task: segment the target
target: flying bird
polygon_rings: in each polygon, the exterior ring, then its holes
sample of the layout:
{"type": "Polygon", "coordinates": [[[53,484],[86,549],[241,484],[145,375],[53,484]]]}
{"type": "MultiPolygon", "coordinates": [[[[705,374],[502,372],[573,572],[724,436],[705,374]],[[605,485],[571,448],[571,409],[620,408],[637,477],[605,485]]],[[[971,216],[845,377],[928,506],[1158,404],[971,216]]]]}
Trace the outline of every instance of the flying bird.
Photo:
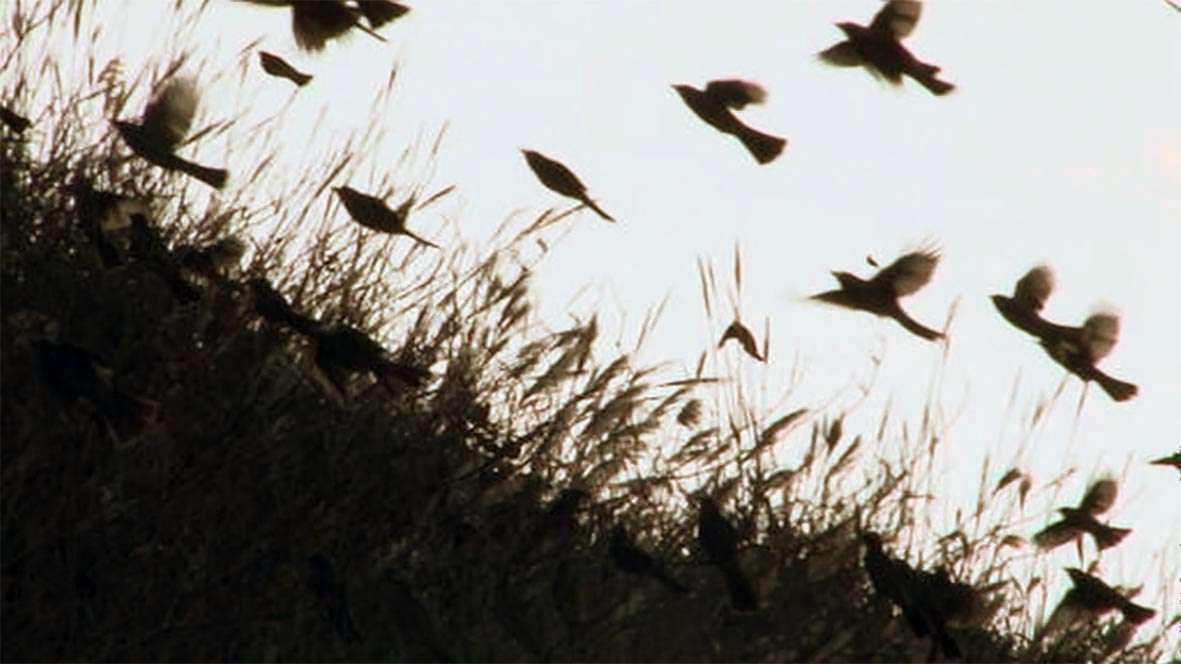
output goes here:
{"type": "Polygon", "coordinates": [[[412,195],[396,209],[391,210],[382,199],[362,193],[348,186],[334,188],[352,219],[366,228],[389,234],[400,234],[408,236],[420,243],[439,250],[439,246],[413,233],[406,228],[406,223],[409,213],[415,202],[415,197],[412,195]]]}
{"type": "Polygon", "coordinates": [[[686,104],[700,119],[720,132],[734,136],[742,143],[759,164],[769,163],[781,154],[787,143],[786,139],[758,131],[746,125],[733,114],[731,110],[740,110],[749,104],[762,103],[766,97],[766,90],[754,82],[736,79],[709,81],[704,90],[682,84],[672,86],[686,104]]]}
{"type": "Polygon", "coordinates": [[[1059,509],[1062,519],[1048,526],[1034,535],[1033,541],[1042,550],[1051,550],[1071,541],[1076,541],[1081,553],[1082,539],[1085,534],[1091,535],[1100,551],[1116,546],[1130,533],[1130,529],[1112,527],[1099,522],[1096,517],[1110,509],[1118,495],[1118,483],[1112,479],[1106,478],[1096,481],[1091,485],[1078,505],[1059,509]]]}
{"type": "Polygon", "coordinates": [[[875,593],[891,602],[901,610],[914,635],[919,638],[931,637],[933,649],[937,644],[946,657],[963,657],[959,646],[946,630],[952,607],[957,613],[966,611],[968,601],[964,589],[956,586],[946,574],[933,574],[914,570],[904,561],[891,557],[885,553],[880,535],[868,531],[860,536],[866,548],[863,563],[875,593]]]}
{"type": "Polygon", "coordinates": [[[921,14],[922,4],[916,0],[890,0],[876,15],[868,27],[851,22],[841,22],[836,24],[846,36],[845,40],[819,53],[818,57],[827,64],[844,67],[863,67],[876,77],[882,78],[894,85],[901,84],[903,76],[908,76],[922,85],[935,95],[944,95],[954,90],[955,86],[936,77],[941,69],[934,65],[920,61],[900,42],[913,31],[921,14]]]}
{"type": "Polygon", "coordinates": [[[575,174],[564,165],[535,151],[522,149],[522,152],[530,168],[545,187],[561,195],[578,200],[584,205],[590,208],[606,221],[615,222],[614,218],[602,210],[587,194],[586,187],[575,174]]]}
{"type": "Polygon", "coordinates": [[[614,526],[609,536],[608,553],[615,566],[626,573],[638,576],[647,576],[657,580],[671,590],[681,594],[688,593],[688,589],[673,578],[655,556],[639,547],[632,539],[623,524],[614,526]]]}
{"type": "Polygon", "coordinates": [[[991,295],[991,300],[998,311],[1010,324],[1027,333],[1039,338],[1049,333],[1056,326],[1042,318],[1041,313],[1055,286],[1054,274],[1049,266],[1042,264],[1031,269],[1017,281],[1012,297],[999,294],[991,295]]]}
{"type": "Polygon", "coordinates": [[[1153,618],[1156,614],[1155,610],[1135,604],[1121,593],[1097,577],[1077,568],[1066,568],[1072,582],[1072,587],[1060,601],[1035,638],[1037,639],[1066,630],[1081,622],[1096,619],[1114,610],[1118,610],[1129,624],[1137,626],[1153,618]]]}
{"type": "Polygon", "coordinates": [[[702,496],[699,501],[697,532],[699,542],[710,562],[719,568],[724,577],[734,609],[745,611],[755,611],[758,607],[758,601],[754,588],[741,569],[737,555],[739,537],[736,529],[722,513],[716,501],[710,497],[702,496]]]}
{"type": "Polygon", "coordinates": [[[917,322],[901,308],[898,299],[913,294],[929,282],[939,259],[939,254],[933,250],[924,250],[905,254],[881,270],[871,279],[865,280],[847,272],[832,271],[841,288],[813,295],[811,299],[851,309],[869,312],[881,317],[892,318],[910,332],[928,340],[942,339],[944,335],[917,322]]]}
{"type": "Polygon", "coordinates": [[[174,154],[191,128],[198,101],[197,93],[192,82],[185,79],[173,79],[165,84],[147,105],[139,123],[117,120],[113,124],[132,151],[149,162],[166,170],[178,171],[195,178],[212,187],[219,189],[225,185],[228,174],[225,169],[209,168],[186,160],[174,154]]]}
{"type": "Polygon", "coordinates": [[[1137,395],[1138,387],[1134,384],[1117,379],[1097,368],[1097,363],[1108,355],[1119,339],[1120,318],[1112,312],[1100,312],[1090,315],[1081,327],[1054,326],[1041,337],[1041,346],[1053,360],[1085,382],[1094,381],[1114,400],[1118,402],[1129,400],[1137,395]]]}
{"type": "Polygon", "coordinates": [[[244,0],[253,4],[290,8],[292,12],[292,30],[297,45],[304,50],[313,52],[322,50],[329,41],[342,37],[355,27],[384,43],[386,39],[361,22],[362,16],[375,28],[409,11],[404,5],[386,0],[361,0],[351,3],[340,0],[244,0]]]}
{"type": "Polygon", "coordinates": [[[732,339],[737,341],[746,353],[759,362],[766,362],[765,358],[760,354],[757,343],[751,331],[736,319],[727,328],[724,332],[718,344],[718,348],[722,348],[727,342],[732,339]]]}
{"type": "Polygon", "coordinates": [[[287,79],[299,87],[302,87],[312,80],[312,76],[301,72],[281,57],[265,51],[259,51],[260,64],[263,70],[267,73],[275,77],[287,79]]]}

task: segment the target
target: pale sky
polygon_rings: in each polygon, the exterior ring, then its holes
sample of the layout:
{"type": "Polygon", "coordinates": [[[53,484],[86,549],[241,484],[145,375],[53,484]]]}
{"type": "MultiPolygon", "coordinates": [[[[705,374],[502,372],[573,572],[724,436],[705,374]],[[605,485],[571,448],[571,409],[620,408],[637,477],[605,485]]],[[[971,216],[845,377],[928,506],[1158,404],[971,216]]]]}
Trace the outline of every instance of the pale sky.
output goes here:
{"type": "MultiPolygon", "coordinates": [[[[391,101],[379,114],[392,151],[374,155],[349,183],[365,191],[408,142],[449,122],[434,183],[458,185],[455,198],[414,218],[410,225],[437,242],[482,242],[514,210],[535,216],[549,206],[569,207],[535,180],[518,151],[530,147],[567,164],[620,224],[608,225],[589,212],[579,213],[534,282],[539,306],[556,328],[598,309],[606,338],[633,342],[646,310],[668,296],[668,306],[639,363],[680,360],[688,372],[729,322],[728,304],[711,324],[703,312],[696,261],[711,260],[722,284],[730,284],[735,242],[743,254],[742,316],[762,341],[764,318],[771,319],[771,362],[765,369],[723,352],[714,373],[741,365],[744,379],[766,384],[774,404],[797,353],[805,364],[803,383],[781,412],[820,403],[870,368],[869,355],[884,349],[884,362],[861,429],[870,433],[889,398],[896,416],[917,424],[943,349],[912,336],[892,322],[801,302],[804,296],[834,287],[830,269],[871,275],[867,253],[884,265],[906,249],[935,242],[944,254],[931,284],[903,304],[919,320],[940,329],[953,301],[959,299],[940,397],[947,411],[963,409],[951,431],[940,492],[947,514],[972,506],[984,454],[994,457],[993,483],[1018,453],[1034,403],[1056,391],[1064,374],[1031,339],[1004,323],[989,301],[1039,261],[1054,267],[1059,283],[1045,313],[1052,320],[1079,325],[1098,303],[1116,307],[1123,315],[1120,342],[1101,368],[1141,387],[1137,399],[1117,405],[1093,385],[1073,434],[1081,383],[1071,376],[1050,417],[1025,444],[1021,467],[1043,482],[1069,464],[1079,470],[1058,495],[1044,494],[1027,507],[1026,538],[1045,524],[1050,508],[1075,501],[1098,473],[1128,474],[1110,521],[1137,531],[1102,559],[1102,573],[1111,583],[1147,583],[1142,599],[1169,617],[1177,612],[1181,490],[1176,473],[1143,462],[1181,448],[1181,316],[1177,259],[1181,242],[1181,17],[1160,0],[930,1],[907,45],[959,89],[940,99],[910,81],[895,90],[859,70],[824,67],[814,55],[842,38],[834,21],[868,22],[880,5],[870,0],[739,3],[420,0],[408,16],[383,29],[386,45],[359,33],[313,56],[295,50],[288,12],[215,1],[192,34],[208,67],[201,123],[245,112],[244,127],[280,112],[292,169],[316,152],[308,129],[323,113],[321,144],[369,126],[373,101],[396,62],[399,74],[391,101]],[[698,121],[669,86],[725,77],[749,78],[768,88],[768,102],[739,116],[754,127],[789,138],[783,157],[759,167],[737,142],[698,121]],[[246,44],[256,40],[317,78],[303,90],[264,75],[246,44]],[[1014,414],[1004,417],[1017,374],[1021,376],[1014,414]]],[[[105,24],[98,60],[119,54],[130,77],[179,40],[170,34],[169,3],[154,0],[102,1],[102,10],[120,18],[105,24]]],[[[229,187],[261,157],[238,145],[229,187]]],[[[1072,547],[1041,556],[1042,569],[1078,564],[1072,547]]],[[[215,163],[232,136],[198,148],[215,163]]]]}

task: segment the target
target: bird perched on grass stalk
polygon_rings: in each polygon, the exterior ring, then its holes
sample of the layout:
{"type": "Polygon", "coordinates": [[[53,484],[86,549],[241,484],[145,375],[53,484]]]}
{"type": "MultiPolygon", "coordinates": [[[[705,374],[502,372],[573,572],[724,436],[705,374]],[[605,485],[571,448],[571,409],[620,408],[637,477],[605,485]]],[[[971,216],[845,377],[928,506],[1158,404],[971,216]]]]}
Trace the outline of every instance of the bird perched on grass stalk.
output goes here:
{"type": "Polygon", "coordinates": [[[300,88],[312,80],[312,76],[301,72],[281,57],[265,51],[259,51],[260,64],[263,70],[267,73],[275,77],[287,79],[300,88]]]}
{"type": "Polygon", "coordinates": [[[1042,264],[1031,269],[1017,281],[1012,297],[999,294],[992,295],[991,299],[998,312],[1012,325],[1029,334],[1040,338],[1050,332],[1054,325],[1042,318],[1041,313],[1055,286],[1054,274],[1049,266],[1042,264]]]}
{"type": "Polygon", "coordinates": [[[655,579],[674,592],[681,594],[687,593],[688,589],[673,578],[655,556],[639,547],[632,539],[623,525],[618,523],[611,531],[608,544],[608,553],[614,565],[625,573],[640,576],[645,576],[655,579]]]}
{"type": "Polygon", "coordinates": [[[832,273],[840,284],[841,288],[813,295],[811,299],[846,308],[868,312],[879,316],[893,319],[910,332],[927,340],[940,340],[944,335],[917,322],[904,311],[898,302],[899,298],[913,294],[929,282],[939,259],[939,254],[933,250],[922,250],[903,255],[867,281],[847,272],[836,271],[832,273]]]}
{"type": "Polygon", "coordinates": [[[723,575],[734,608],[743,611],[755,611],[758,607],[758,599],[754,589],[740,567],[737,552],[739,537],[736,529],[722,513],[716,501],[708,496],[702,496],[699,500],[699,508],[697,533],[699,542],[710,562],[719,568],[723,575]]]}
{"type": "Polygon", "coordinates": [[[228,175],[227,170],[206,167],[184,159],[175,154],[191,127],[196,110],[198,99],[194,84],[187,79],[172,79],[164,84],[147,105],[139,123],[115,120],[113,124],[132,151],[147,161],[166,170],[182,172],[212,187],[219,189],[225,185],[228,175]]]}
{"type": "Polygon", "coordinates": [[[333,188],[353,220],[369,229],[389,234],[400,234],[408,236],[420,243],[438,250],[439,246],[413,233],[406,228],[406,223],[409,213],[415,202],[415,197],[412,195],[396,209],[390,209],[382,199],[361,192],[346,186],[333,188]]]}
{"type": "Polygon", "coordinates": [[[1111,508],[1118,495],[1118,484],[1114,479],[1106,478],[1096,481],[1091,485],[1078,505],[1059,509],[1062,519],[1048,526],[1034,535],[1033,541],[1040,549],[1049,551],[1071,541],[1076,541],[1081,559],[1082,538],[1086,533],[1091,535],[1100,551],[1116,546],[1130,533],[1130,529],[1112,527],[1099,522],[1096,517],[1111,508]]]}
{"type": "Polygon", "coordinates": [[[564,165],[535,151],[522,149],[522,152],[530,168],[545,187],[559,194],[577,200],[595,212],[606,221],[615,222],[614,218],[607,214],[588,196],[586,187],[572,171],[564,165]]]}
{"type": "Polygon", "coordinates": [[[253,297],[253,303],[254,311],[264,320],[273,324],[286,326],[297,332],[310,337],[319,329],[319,323],[312,318],[296,311],[283,295],[266,279],[261,277],[251,278],[247,283],[253,297]]]}
{"type": "Polygon", "coordinates": [[[769,163],[781,154],[787,143],[786,139],[758,131],[746,125],[733,114],[732,110],[740,110],[749,104],[762,103],[766,97],[766,90],[754,82],[736,79],[710,81],[703,90],[684,84],[672,86],[689,108],[703,121],[722,133],[732,135],[742,143],[759,164],[769,163]]]}
{"type": "Polygon", "coordinates": [[[903,76],[908,76],[922,85],[935,95],[944,95],[955,89],[954,85],[936,78],[941,68],[934,65],[920,61],[900,42],[913,31],[921,14],[922,4],[916,0],[890,0],[876,15],[868,27],[851,22],[841,22],[836,25],[847,35],[845,40],[819,53],[818,57],[827,64],[844,67],[863,67],[872,74],[895,85],[901,84],[903,76]]]}

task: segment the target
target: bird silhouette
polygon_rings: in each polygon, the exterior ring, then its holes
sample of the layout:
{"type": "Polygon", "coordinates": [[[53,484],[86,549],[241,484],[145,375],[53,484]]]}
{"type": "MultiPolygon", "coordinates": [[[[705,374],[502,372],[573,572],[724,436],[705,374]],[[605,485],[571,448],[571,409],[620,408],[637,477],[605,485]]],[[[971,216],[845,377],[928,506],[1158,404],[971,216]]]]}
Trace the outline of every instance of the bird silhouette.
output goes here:
{"type": "Polygon", "coordinates": [[[429,371],[408,362],[391,360],[383,347],[362,331],[344,324],[312,330],[309,336],[315,343],[315,364],[325,373],[342,396],[348,393],[344,375],[348,373],[372,373],[392,394],[399,394],[401,384],[415,388],[420,387],[432,376],[429,371]]]}
{"type": "Polygon", "coordinates": [[[0,104],[0,122],[15,134],[20,134],[27,130],[32,124],[31,120],[0,104]]]}
{"type": "Polygon", "coordinates": [[[358,10],[362,13],[373,29],[379,28],[409,13],[410,7],[392,0],[356,0],[358,10]]]}
{"type": "Polygon", "coordinates": [[[718,567],[723,574],[733,607],[742,611],[755,611],[758,607],[758,599],[753,587],[741,569],[737,555],[738,537],[737,530],[721,512],[717,502],[708,496],[702,496],[699,500],[697,534],[700,545],[711,563],[718,567]]]}
{"type": "Polygon", "coordinates": [[[1010,324],[1027,333],[1039,338],[1056,331],[1060,331],[1064,328],[1049,322],[1040,315],[1055,286],[1055,279],[1052,270],[1046,265],[1038,265],[1031,269],[1017,281],[1012,297],[999,294],[991,295],[991,300],[998,311],[1010,324]]]}
{"type": "Polygon", "coordinates": [[[265,51],[260,51],[259,56],[262,69],[267,73],[275,77],[287,79],[300,88],[312,80],[312,76],[301,72],[281,57],[265,51]]]}
{"type": "Polygon", "coordinates": [[[522,149],[522,152],[530,168],[545,187],[561,195],[578,200],[595,212],[606,221],[615,222],[614,218],[602,210],[587,194],[586,187],[573,172],[564,165],[535,151],[522,149]]]}
{"type": "Polygon", "coordinates": [[[146,106],[139,123],[119,120],[113,121],[113,125],[133,152],[150,163],[170,171],[179,171],[217,189],[223,188],[229,175],[225,169],[209,168],[181,158],[174,153],[189,132],[196,110],[198,99],[194,84],[190,80],[177,78],[167,81],[146,106]]]}
{"type": "Polygon", "coordinates": [[[1067,630],[1081,622],[1094,620],[1112,611],[1119,611],[1129,624],[1138,626],[1151,619],[1156,615],[1156,611],[1136,604],[1099,578],[1080,569],[1071,567],[1066,569],[1073,585],[1062,598],[1034,639],[1039,639],[1067,630]]]}
{"type": "MultiPolygon", "coordinates": [[[[343,0],[243,0],[254,4],[290,8],[292,13],[292,32],[297,45],[304,50],[314,52],[323,50],[328,42],[342,37],[354,28],[362,31],[384,43],[386,39],[361,22],[362,16],[373,25],[375,20],[397,10],[394,6],[409,11],[405,7],[392,2],[373,0],[349,4],[343,0]]],[[[379,25],[392,19],[380,20],[379,25]]]]}
{"type": "Polygon", "coordinates": [[[752,82],[736,79],[710,81],[703,90],[684,84],[672,86],[689,108],[703,121],[722,133],[732,135],[742,143],[759,164],[769,163],[781,154],[787,143],[786,139],[758,131],[746,125],[733,114],[731,110],[739,110],[752,103],[762,103],[766,97],[765,89],[752,82]]]}
{"type": "Polygon", "coordinates": [[[406,228],[406,223],[409,213],[415,202],[415,196],[411,196],[396,209],[390,209],[382,199],[362,193],[347,186],[334,188],[352,219],[366,228],[384,233],[405,235],[427,246],[438,249],[439,246],[413,233],[406,228]]]}
{"type": "Polygon", "coordinates": [[[319,323],[312,318],[297,312],[282,294],[267,280],[261,277],[251,278],[247,283],[253,297],[253,309],[262,319],[274,324],[285,326],[306,336],[312,336],[320,328],[319,323]]]}
{"type": "Polygon", "coordinates": [[[819,53],[818,57],[827,64],[844,67],[863,67],[873,75],[896,85],[900,84],[903,76],[908,76],[922,85],[935,95],[944,95],[955,89],[954,85],[936,78],[941,68],[934,65],[920,61],[900,42],[913,31],[921,14],[922,4],[916,0],[890,0],[876,15],[868,27],[851,22],[842,22],[836,24],[846,36],[845,40],[819,53]]]}
{"type": "Polygon", "coordinates": [[[1138,387],[1134,384],[1114,378],[1097,368],[1097,363],[1109,354],[1119,340],[1120,320],[1116,314],[1109,312],[1099,312],[1088,317],[1081,327],[1054,325],[1041,337],[1040,344],[1046,353],[1061,366],[1084,381],[1095,381],[1114,400],[1118,402],[1129,400],[1138,394],[1138,387]]]}
{"type": "Polygon", "coordinates": [[[929,282],[939,259],[938,253],[933,250],[924,250],[906,254],[878,272],[872,279],[865,280],[847,272],[832,272],[841,288],[817,294],[812,299],[851,309],[869,312],[881,317],[892,318],[913,334],[928,340],[937,340],[943,338],[943,334],[922,325],[909,316],[899,305],[898,298],[913,294],[929,282]]]}
{"type": "Polygon", "coordinates": [[[1049,551],[1071,541],[1076,541],[1081,551],[1082,538],[1086,533],[1091,535],[1100,551],[1116,546],[1130,533],[1130,529],[1112,527],[1099,522],[1096,517],[1105,512],[1113,505],[1118,495],[1118,483],[1112,479],[1106,478],[1093,482],[1078,505],[1059,509],[1062,519],[1051,524],[1033,536],[1033,541],[1040,549],[1049,551]]]}
{"type": "Polygon", "coordinates": [[[737,318],[727,328],[724,332],[718,344],[718,348],[722,348],[726,342],[732,339],[737,341],[746,353],[759,362],[764,362],[767,360],[761,355],[756,341],[750,330],[743,325],[737,318]]]}
{"type": "Polygon", "coordinates": [[[75,177],[71,187],[74,199],[79,225],[95,246],[99,258],[105,268],[113,268],[124,264],[128,231],[136,216],[147,218],[150,208],[147,199],[127,196],[113,192],[95,189],[86,177],[80,174],[75,177]]]}
{"type": "Polygon", "coordinates": [[[931,638],[933,649],[937,644],[946,657],[962,657],[962,652],[956,642],[947,631],[947,624],[952,613],[964,613],[969,604],[967,592],[972,587],[953,583],[945,573],[929,573],[915,570],[905,562],[885,554],[880,534],[865,531],[860,537],[866,548],[863,562],[875,593],[891,602],[901,610],[914,635],[919,638],[931,638]]]}
{"type": "Polygon", "coordinates": [[[623,524],[618,524],[611,529],[608,545],[608,553],[615,566],[626,573],[638,576],[645,576],[655,579],[672,591],[682,594],[688,593],[688,589],[673,578],[656,557],[640,548],[632,539],[623,524]]]}

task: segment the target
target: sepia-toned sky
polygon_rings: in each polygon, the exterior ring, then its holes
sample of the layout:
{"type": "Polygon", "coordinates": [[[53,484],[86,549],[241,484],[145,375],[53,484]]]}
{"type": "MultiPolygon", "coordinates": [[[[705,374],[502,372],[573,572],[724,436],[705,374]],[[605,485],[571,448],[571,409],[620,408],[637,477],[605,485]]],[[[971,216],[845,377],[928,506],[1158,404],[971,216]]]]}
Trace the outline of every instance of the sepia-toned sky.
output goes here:
{"type": "MultiPolygon", "coordinates": [[[[938,489],[947,515],[972,505],[986,454],[992,458],[990,485],[1015,462],[1043,483],[1068,466],[1078,470],[1057,492],[1041,492],[1026,509],[1026,537],[1045,524],[1050,508],[1079,499],[1087,481],[1105,472],[1125,478],[1111,521],[1136,529],[1120,548],[1103,554],[1102,573],[1114,583],[1147,583],[1144,599],[1168,617],[1178,611],[1181,526],[1181,486],[1176,473],[1144,463],[1181,447],[1181,15],[1159,0],[930,1],[907,45],[959,88],[941,99],[909,81],[897,90],[859,70],[827,68],[814,55],[841,38],[834,21],[868,22],[881,4],[868,0],[726,3],[681,1],[419,0],[411,14],[383,30],[387,44],[359,33],[313,57],[295,50],[287,12],[215,0],[191,34],[201,56],[227,73],[208,82],[201,119],[221,119],[242,106],[254,122],[282,113],[292,161],[310,150],[300,131],[320,122],[324,141],[367,126],[372,101],[397,65],[397,86],[380,119],[402,146],[447,122],[436,182],[458,185],[453,203],[425,211],[410,224],[435,242],[483,242],[510,213],[533,215],[565,201],[539,186],[518,151],[533,148],[569,165],[618,224],[579,212],[534,281],[542,312],[556,326],[597,309],[605,336],[631,347],[647,309],[668,298],[662,318],[639,361],[680,361],[691,372],[700,353],[714,344],[734,311],[723,292],[713,323],[705,318],[696,261],[711,261],[723,286],[731,284],[736,244],[742,256],[741,314],[760,339],[769,318],[771,362],[763,368],[726,349],[708,370],[738,374],[763,391],[766,406],[780,410],[852,400],[849,384],[866,381],[882,358],[870,400],[850,419],[871,431],[886,406],[914,429],[933,390],[951,424],[938,489]],[[1044,313],[1053,320],[1077,325],[1098,305],[1116,308],[1123,316],[1120,342],[1101,367],[1140,386],[1139,397],[1118,405],[1092,385],[1076,418],[1082,386],[996,313],[987,295],[1010,292],[1016,279],[1039,261],[1054,267],[1059,284],[1044,313]],[[940,329],[956,302],[947,352],[872,316],[806,304],[805,296],[834,286],[830,269],[872,274],[867,254],[884,265],[906,249],[937,244],[943,256],[931,284],[903,304],[921,322],[940,329]],[[751,126],[789,138],[787,150],[776,162],[759,167],[737,142],[698,121],[669,86],[724,77],[749,77],[768,88],[768,102],[740,113],[751,126]],[[241,49],[259,37],[261,45],[317,77],[304,90],[265,76],[241,49]],[[1047,418],[1029,433],[1035,406],[1062,388],[1047,418]],[[796,360],[803,377],[787,402],[780,399],[796,360]]],[[[100,58],[119,55],[131,74],[179,39],[170,33],[171,3],[152,0],[104,1],[100,58]]],[[[1042,557],[1045,570],[1078,563],[1071,546],[1042,557]]],[[[383,155],[371,155],[373,182],[352,181],[361,190],[379,179],[383,155]]]]}

